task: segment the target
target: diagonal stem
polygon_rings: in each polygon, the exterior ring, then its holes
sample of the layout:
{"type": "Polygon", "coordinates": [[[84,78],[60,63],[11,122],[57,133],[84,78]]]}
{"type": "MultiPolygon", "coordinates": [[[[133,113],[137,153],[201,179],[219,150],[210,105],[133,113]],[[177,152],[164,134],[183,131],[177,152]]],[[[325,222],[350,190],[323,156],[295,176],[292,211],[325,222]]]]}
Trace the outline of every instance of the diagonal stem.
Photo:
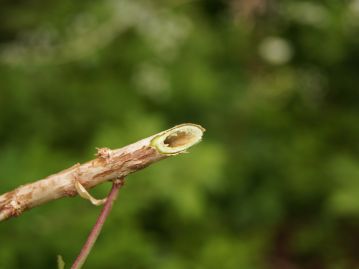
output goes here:
{"type": "Polygon", "coordinates": [[[78,191],[74,182],[77,182],[89,189],[99,184],[118,177],[121,178],[126,176],[131,173],[136,172],[156,162],[171,156],[183,153],[192,146],[201,141],[204,132],[204,128],[198,125],[188,123],[182,124],[144,139],[122,148],[111,150],[107,148],[99,148],[97,154],[97,158],[81,165],[79,163],[67,169],[32,183],[21,186],[9,192],[0,195],[0,222],[4,220],[12,217],[21,215],[24,211],[59,198],[81,194],[81,190],[78,191]]]}
{"type": "Polygon", "coordinates": [[[124,178],[120,178],[122,179],[117,179],[113,181],[112,189],[109,194],[102,210],[85,243],[82,248],[80,253],[72,265],[71,269],[79,269],[82,267],[86,260],[98,237],[101,231],[106,219],[108,216],[112,208],[114,202],[117,197],[119,189],[123,186],[124,182],[124,178]]]}

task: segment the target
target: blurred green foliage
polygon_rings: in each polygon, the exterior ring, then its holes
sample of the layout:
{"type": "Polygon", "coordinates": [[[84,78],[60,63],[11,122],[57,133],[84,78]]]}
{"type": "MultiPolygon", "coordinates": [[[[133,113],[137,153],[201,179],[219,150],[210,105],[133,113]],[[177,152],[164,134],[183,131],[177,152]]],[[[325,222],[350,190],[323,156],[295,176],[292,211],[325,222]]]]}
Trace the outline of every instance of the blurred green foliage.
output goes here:
{"type": "MultiPolygon", "coordinates": [[[[309,268],[350,269],[359,268],[359,39],[359,0],[292,1],[246,0],[217,1],[141,0],[69,1],[3,0],[0,11],[0,163],[1,193],[92,158],[96,147],[104,146],[117,148],[183,122],[195,122],[207,128],[204,141],[191,150],[191,154],[169,159],[130,176],[101,235],[85,268],[230,269],[274,268],[278,269],[309,268]]],[[[61,253],[68,267],[79,251],[99,211],[83,199],[75,198],[56,201],[32,210],[19,217],[0,224],[0,268],[56,268],[56,255],[61,253]]],[[[106,184],[93,190],[96,195],[104,197],[110,187],[106,184]]]]}

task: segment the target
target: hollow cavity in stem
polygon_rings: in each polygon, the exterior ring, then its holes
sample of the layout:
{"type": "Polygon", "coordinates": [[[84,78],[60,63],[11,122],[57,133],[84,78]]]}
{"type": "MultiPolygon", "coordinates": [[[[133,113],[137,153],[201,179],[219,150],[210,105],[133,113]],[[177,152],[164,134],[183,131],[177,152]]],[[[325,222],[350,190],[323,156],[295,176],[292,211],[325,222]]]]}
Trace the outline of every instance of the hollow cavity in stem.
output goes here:
{"type": "Polygon", "coordinates": [[[174,155],[179,153],[184,152],[190,147],[196,144],[201,141],[203,133],[205,129],[198,125],[194,124],[182,124],[161,133],[153,138],[151,142],[151,146],[157,149],[160,153],[168,155],[174,155]]]}

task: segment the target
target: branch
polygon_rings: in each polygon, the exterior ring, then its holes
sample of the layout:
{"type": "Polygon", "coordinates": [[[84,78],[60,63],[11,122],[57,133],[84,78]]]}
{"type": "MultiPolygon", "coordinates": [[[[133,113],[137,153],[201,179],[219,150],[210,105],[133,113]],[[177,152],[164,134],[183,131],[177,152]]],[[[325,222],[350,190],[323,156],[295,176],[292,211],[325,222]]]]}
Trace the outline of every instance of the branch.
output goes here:
{"type": "Polygon", "coordinates": [[[186,152],[186,150],[201,140],[204,130],[201,126],[193,124],[182,124],[122,148],[113,150],[106,148],[98,149],[97,158],[81,165],[77,164],[65,170],[41,180],[20,187],[0,196],[0,221],[4,220],[13,216],[18,216],[24,211],[56,199],[64,197],[71,197],[78,194],[75,187],[77,181],[87,189],[93,188],[95,186],[106,181],[117,178],[123,178],[129,174],[142,169],[155,162],[171,156],[186,152]]]}
{"type": "Polygon", "coordinates": [[[96,222],[88,237],[88,238],[80,252],[80,253],[72,265],[71,269],[81,269],[86,260],[96,241],[101,231],[106,219],[111,211],[113,204],[117,197],[119,189],[123,186],[124,182],[124,178],[120,179],[114,180],[111,191],[107,198],[106,202],[96,222]]]}

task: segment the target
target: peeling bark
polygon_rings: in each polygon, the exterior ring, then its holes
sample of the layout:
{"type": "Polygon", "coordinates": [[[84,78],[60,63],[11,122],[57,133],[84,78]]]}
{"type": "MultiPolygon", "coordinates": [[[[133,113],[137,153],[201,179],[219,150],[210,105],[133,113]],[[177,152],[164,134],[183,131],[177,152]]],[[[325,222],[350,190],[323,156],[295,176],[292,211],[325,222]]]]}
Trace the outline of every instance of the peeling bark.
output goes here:
{"type": "Polygon", "coordinates": [[[123,178],[129,174],[142,169],[155,162],[173,155],[179,154],[200,141],[204,130],[201,126],[192,124],[182,124],[175,127],[122,148],[113,150],[106,148],[99,148],[97,154],[97,158],[81,165],[79,163],[65,170],[41,180],[22,186],[0,196],[0,221],[4,220],[13,216],[18,216],[24,211],[47,202],[64,197],[68,197],[78,195],[74,183],[78,180],[87,190],[103,182],[117,178],[123,178]],[[170,138],[171,142],[167,143],[165,138],[170,138]],[[180,141],[176,144],[176,136],[180,141]]]}

